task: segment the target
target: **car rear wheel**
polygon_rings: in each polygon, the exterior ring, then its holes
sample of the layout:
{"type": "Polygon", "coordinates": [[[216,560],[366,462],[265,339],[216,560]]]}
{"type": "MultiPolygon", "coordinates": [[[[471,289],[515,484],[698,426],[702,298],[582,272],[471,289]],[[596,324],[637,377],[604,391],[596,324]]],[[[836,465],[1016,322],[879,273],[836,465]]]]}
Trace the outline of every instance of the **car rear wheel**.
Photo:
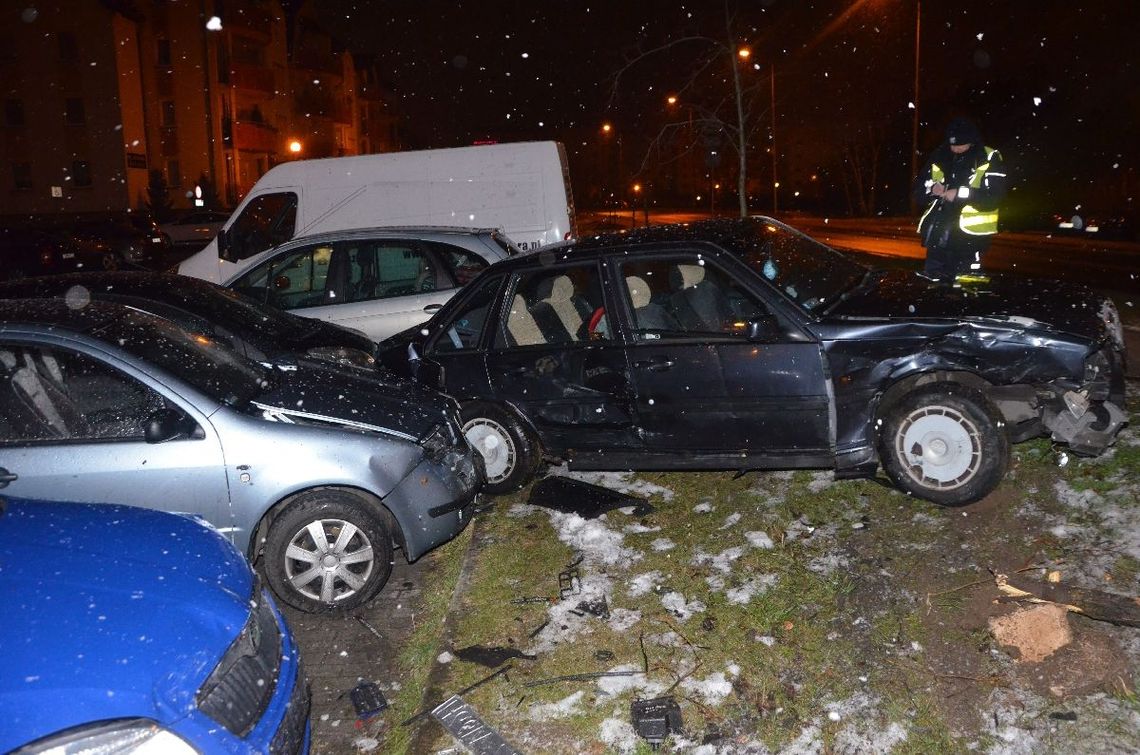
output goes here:
{"type": "Polygon", "coordinates": [[[960,506],[975,502],[994,490],[1004,475],[1009,463],[1009,441],[1001,427],[998,412],[979,392],[949,382],[911,392],[887,411],[880,441],[880,454],[886,472],[900,488],[916,496],[944,506],[960,506]]]}
{"type": "Polygon", "coordinates": [[[292,500],[273,521],[266,539],[263,566],[268,582],[277,596],[287,604],[307,612],[351,609],[364,604],[378,593],[390,577],[393,555],[392,536],[381,513],[373,511],[365,500],[346,491],[318,490],[301,494],[292,500]]]}
{"type": "Polygon", "coordinates": [[[483,457],[486,474],[485,492],[496,495],[512,491],[528,483],[537,469],[540,459],[538,440],[512,413],[492,404],[476,402],[464,406],[462,412],[463,432],[467,440],[483,457]]]}

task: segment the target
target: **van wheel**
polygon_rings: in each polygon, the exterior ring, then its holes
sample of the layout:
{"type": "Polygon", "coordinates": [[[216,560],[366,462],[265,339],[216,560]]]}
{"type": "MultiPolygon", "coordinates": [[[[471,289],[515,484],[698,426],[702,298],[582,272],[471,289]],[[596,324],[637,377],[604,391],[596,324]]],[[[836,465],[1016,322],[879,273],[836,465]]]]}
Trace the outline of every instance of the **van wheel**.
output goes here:
{"type": "Polygon", "coordinates": [[[540,460],[539,443],[530,431],[510,412],[492,404],[479,402],[464,405],[461,412],[463,432],[467,440],[483,457],[486,474],[485,492],[496,495],[506,493],[519,488],[528,483],[537,470],[540,460]]]}
{"type": "Polygon", "coordinates": [[[909,393],[887,411],[880,441],[880,455],[887,474],[904,491],[943,506],[963,506],[983,498],[996,488],[1008,468],[1010,450],[1008,438],[1001,427],[997,410],[977,391],[953,383],[943,383],[909,393]]]}
{"type": "Polygon", "coordinates": [[[392,535],[380,513],[373,511],[365,500],[346,492],[326,489],[299,494],[285,507],[272,523],[266,541],[262,565],[271,588],[282,601],[302,611],[313,612],[351,609],[366,603],[380,591],[391,575],[393,554],[392,535]]]}

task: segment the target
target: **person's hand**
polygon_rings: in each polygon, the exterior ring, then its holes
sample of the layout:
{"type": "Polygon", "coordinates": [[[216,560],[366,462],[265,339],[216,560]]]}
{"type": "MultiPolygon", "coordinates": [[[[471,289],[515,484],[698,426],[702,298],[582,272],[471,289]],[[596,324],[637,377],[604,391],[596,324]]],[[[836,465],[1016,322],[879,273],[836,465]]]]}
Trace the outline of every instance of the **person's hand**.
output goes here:
{"type": "Polygon", "coordinates": [[[944,201],[952,202],[955,201],[958,191],[956,188],[954,189],[944,190],[942,197],[944,201]]]}
{"type": "Polygon", "coordinates": [[[941,183],[934,183],[931,188],[931,193],[936,196],[940,197],[944,195],[946,191],[945,186],[941,183]]]}

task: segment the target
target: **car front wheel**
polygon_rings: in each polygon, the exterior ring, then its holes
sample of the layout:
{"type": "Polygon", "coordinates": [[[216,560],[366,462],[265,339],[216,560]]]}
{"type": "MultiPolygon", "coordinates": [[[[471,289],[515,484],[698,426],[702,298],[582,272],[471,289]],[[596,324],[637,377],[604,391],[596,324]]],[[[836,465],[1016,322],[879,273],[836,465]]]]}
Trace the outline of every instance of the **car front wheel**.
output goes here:
{"type": "Polygon", "coordinates": [[[960,506],[972,503],[986,496],[998,486],[1009,464],[1009,441],[1001,426],[997,410],[978,392],[964,386],[944,383],[910,393],[887,411],[880,441],[880,453],[885,470],[895,483],[906,492],[943,506],[960,506]]]}
{"type": "Polygon", "coordinates": [[[362,605],[375,596],[388,580],[392,567],[392,536],[380,513],[372,511],[366,501],[345,491],[317,490],[301,494],[292,500],[272,523],[266,541],[263,564],[266,577],[275,594],[292,607],[309,612],[350,609],[362,605]]]}
{"type": "Polygon", "coordinates": [[[537,469],[540,458],[538,442],[514,415],[496,405],[479,402],[464,405],[462,410],[463,432],[468,442],[482,455],[485,465],[486,477],[485,492],[496,495],[512,491],[526,484],[532,477],[537,469]]]}

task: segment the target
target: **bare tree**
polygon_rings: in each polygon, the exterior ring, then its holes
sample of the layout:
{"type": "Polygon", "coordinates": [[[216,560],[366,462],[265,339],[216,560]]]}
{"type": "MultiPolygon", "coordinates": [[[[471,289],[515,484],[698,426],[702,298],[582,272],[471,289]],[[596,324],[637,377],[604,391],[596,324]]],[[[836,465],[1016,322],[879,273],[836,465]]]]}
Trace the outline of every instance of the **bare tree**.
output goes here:
{"type": "MultiPolygon", "coordinates": [[[[767,110],[757,110],[765,87],[761,82],[748,86],[742,79],[740,67],[752,52],[743,44],[735,31],[736,19],[728,1],[724,3],[724,39],[700,35],[680,37],[630,56],[613,76],[609,104],[611,110],[618,100],[624,76],[653,59],[678,50],[692,50],[692,63],[676,94],[686,102],[689,143],[671,159],[675,160],[697,148],[697,130],[706,139],[720,137],[735,150],[737,161],[737,188],[741,218],[748,216],[747,177],[749,143],[760,119],[767,115],[767,110]],[[700,96],[686,97],[699,92],[700,96]]],[[[666,123],[651,139],[638,172],[645,172],[654,157],[660,162],[665,145],[673,143],[685,124],[681,122],[666,123]]]]}

